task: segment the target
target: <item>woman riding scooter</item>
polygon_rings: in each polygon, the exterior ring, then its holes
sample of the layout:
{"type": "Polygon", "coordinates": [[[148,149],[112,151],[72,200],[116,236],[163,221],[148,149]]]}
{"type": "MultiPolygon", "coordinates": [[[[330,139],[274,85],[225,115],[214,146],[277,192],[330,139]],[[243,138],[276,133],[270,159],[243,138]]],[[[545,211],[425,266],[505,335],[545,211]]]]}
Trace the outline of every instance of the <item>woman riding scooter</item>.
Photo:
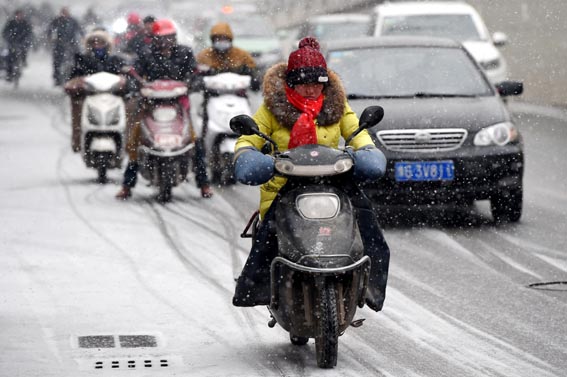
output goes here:
{"type": "MultiPolygon", "coordinates": [[[[316,39],[309,37],[299,41],[299,49],[291,53],[287,64],[279,63],[269,69],[264,78],[264,102],[253,117],[259,128],[260,132],[272,138],[279,147],[280,152],[307,144],[319,144],[338,149],[340,137],[346,139],[358,129],[358,118],[347,103],[345,91],[338,75],[328,69],[316,39]]],[[[257,135],[239,137],[235,150],[235,176],[239,182],[251,185],[261,185],[260,212],[261,222],[254,238],[252,248],[237,284],[232,304],[236,306],[270,305],[270,264],[277,252],[277,238],[270,225],[274,216],[274,202],[280,189],[286,182],[286,178],[274,176],[274,157],[260,152],[265,143],[264,139],[257,135]]],[[[381,310],[384,301],[389,259],[389,249],[384,239],[369,200],[357,187],[358,192],[354,201],[359,214],[357,220],[365,251],[372,261],[366,300],[367,305],[375,311],[381,310]]],[[[383,153],[376,148],[367,131],[362,131],[351,140],[350,145],[355,149],[353,156],[355,164],[353,176],[358,182],[374,180],[384,174],[386,162],[383,153]]]]}

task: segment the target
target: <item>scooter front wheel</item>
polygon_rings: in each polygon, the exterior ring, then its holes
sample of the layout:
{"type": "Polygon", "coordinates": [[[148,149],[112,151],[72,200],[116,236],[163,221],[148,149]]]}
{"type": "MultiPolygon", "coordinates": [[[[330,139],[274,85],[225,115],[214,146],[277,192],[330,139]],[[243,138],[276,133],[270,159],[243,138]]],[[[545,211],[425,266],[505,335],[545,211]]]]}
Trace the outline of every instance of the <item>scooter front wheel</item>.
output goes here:
{"type": "Polygon", "coordinates": [[[331,368],[337,365],[338,351],[339,323],[338,318],[336,295],[335,287],[333,282],[329,282],[320,289],[319,305],[318,332],[315,338],[315,342],[317,359],[317,363],[320,368],[331,368]]]}
{"type": "Polygon", "coordinates": [[[107,168],[105,164],[101,164],[101,165],[97,167],[97,172],[98,176],[97,181],[98,183],[103,184],[107,183],[107,168]]]}
{"type": "Polygon", "coordinates": [[[159,176],[159,180],[158,187],[159,191],[157,199],[159,202],[164,203],[170,202],[172,198],[173,178],[173,169],[168,165],[164,164],[160,167],[159,176]]]}
{"type": "Polygon", "coordinates": [[[297,336],[290,333],[290,340],[293,345],[302,346],[307,344],[309,340],[309,338],[305,337],[297,336]]]}

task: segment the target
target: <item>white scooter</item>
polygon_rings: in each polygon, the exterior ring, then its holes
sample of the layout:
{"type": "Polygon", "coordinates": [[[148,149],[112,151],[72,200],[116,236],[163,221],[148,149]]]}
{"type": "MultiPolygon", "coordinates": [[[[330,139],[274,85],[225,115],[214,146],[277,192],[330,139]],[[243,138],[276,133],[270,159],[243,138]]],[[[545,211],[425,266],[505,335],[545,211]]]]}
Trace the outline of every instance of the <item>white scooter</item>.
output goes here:
{"type": "Polygon", "coordinates": [[[84,78],[84,89],[87,94],[83,105],[81,117],[82,141],[83,159],[88,167],[97,169],[99,183],[106,182],[107,169],[120,168],[122,160],[124,147],[124,134],[126,127],[126,116],[124,99],[116,93],[123,92],[124,80],[121,76],[103,71],[84,78]]]}
{"type": "Polygon", "coordinates": [[[230,119],[237,115],[252,115],[250,102],[247,93],[251,83],[251,77],[234,73],[226,72],[204,77],[204,90],[202,106],[197,111],[196,125],[202,125],[202,135],[204,135],[205,147],[209,154],[208,159],[213,182],[223,185],[234,183],[233,170],[233,157],[237,136],[230,128],[230,119]]]}

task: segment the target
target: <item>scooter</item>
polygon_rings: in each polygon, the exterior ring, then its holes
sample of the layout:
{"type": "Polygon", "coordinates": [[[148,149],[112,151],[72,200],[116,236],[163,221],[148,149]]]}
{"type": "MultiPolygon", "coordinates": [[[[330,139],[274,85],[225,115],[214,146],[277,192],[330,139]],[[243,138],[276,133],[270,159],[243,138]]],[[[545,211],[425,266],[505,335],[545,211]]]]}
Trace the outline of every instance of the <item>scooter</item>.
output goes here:
{"type": "Polygon", "coordinates": [[[211,170],[211,178],[214,183],[225,185],[234,183],[233,170],[233,158],[237,135],[230,130],[230,119],[239,114],[252,115],[251,108],[247,93],[251,83],[251,77],[247,75],[242,75],[227,72],[203,77],[204,85],[203,103],[198,113],[196,123],[202,124],[202,133],[204,137],[206,150],[210,152],[209,157],[209,166],[211,170]]]}
{"type": "Polygon", "coordinates": [[[85,77],[83,89],[87,95],[82,108],[81,123],[83,159],[87,167],[97,169],[99,183],[105,183],[107,178],[107,169],[120,168],[123,156],[124,134],[126,126],[126,117],[124,99],[119,95],[124,89],[124,81],[121,76],[106,72],[99,72],[85,77]]]}
{"type": "Polygon", "coordinates": [[[158,187],[158,200],[164,202],[170,201],[172,196],[172,188],[184,181],[188,175],[192,152],[195,146],[195,136],[189,114],[189,100],[187,96],[188,88],[186,83],[173,80],[157,80],[152,82],[143,82],[140,92],[142,99],[141,145],[138,150],[141,175],[153,186],[158,187]]]}
{"type": "MultiPolygon", "coordinates": [[[[296,345],[305,345],[310,338],[314,338],[318,367],[331,368],[336,365],[338,354],[338,338],[350,326],[360,327],[363,320],[352,321],[358,307],[363,307],[368,297],[371,258],[365,254],[364,241],[358,227],[353,197],[351,169],[354,163],[348,146],[345,150],[339,150],[320,145],[305,145],[280,153],[275,142],[259,131],[251,117],[239,116],[231,119],[231,129],[238,134],[259,135],[274,146],[275,173],[288,179],[271,206],[276,205],[273,220],[277,241],[277,255],[271,263],[271,301],[268,308],[272,318],[268,324],[272,328],[277,323],[289,333],[291,342],[296,345]]],[[[378,123],[383,118],[383,109],[377,105],[366,109],[361,116],[359,129],[346,141],[346,145],[361,131],[378,123]]],[[[249,234],[250,222],[241,237],[254,237],[255,233],[249,234]]]]}

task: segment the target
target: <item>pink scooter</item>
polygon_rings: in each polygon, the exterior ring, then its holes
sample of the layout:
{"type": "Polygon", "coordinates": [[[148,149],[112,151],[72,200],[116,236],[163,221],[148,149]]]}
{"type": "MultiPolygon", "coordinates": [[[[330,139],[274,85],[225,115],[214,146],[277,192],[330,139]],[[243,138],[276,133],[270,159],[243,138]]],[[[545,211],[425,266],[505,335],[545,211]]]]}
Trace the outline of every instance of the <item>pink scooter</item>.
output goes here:
{"type": "Polygon", "coordinates": [[[172,80],[157,80],[152,82],[142,82],[141,94],[142,98],[141,105],[142,116],[141,133],[141,142],[138,152],[141,175],[159,190],[158,200],[166,202],[171,200],[172,188],[184,181],[187,176],[195,142],[195,136],[189,114],[188,88],[186,83],[172,80]]]}

